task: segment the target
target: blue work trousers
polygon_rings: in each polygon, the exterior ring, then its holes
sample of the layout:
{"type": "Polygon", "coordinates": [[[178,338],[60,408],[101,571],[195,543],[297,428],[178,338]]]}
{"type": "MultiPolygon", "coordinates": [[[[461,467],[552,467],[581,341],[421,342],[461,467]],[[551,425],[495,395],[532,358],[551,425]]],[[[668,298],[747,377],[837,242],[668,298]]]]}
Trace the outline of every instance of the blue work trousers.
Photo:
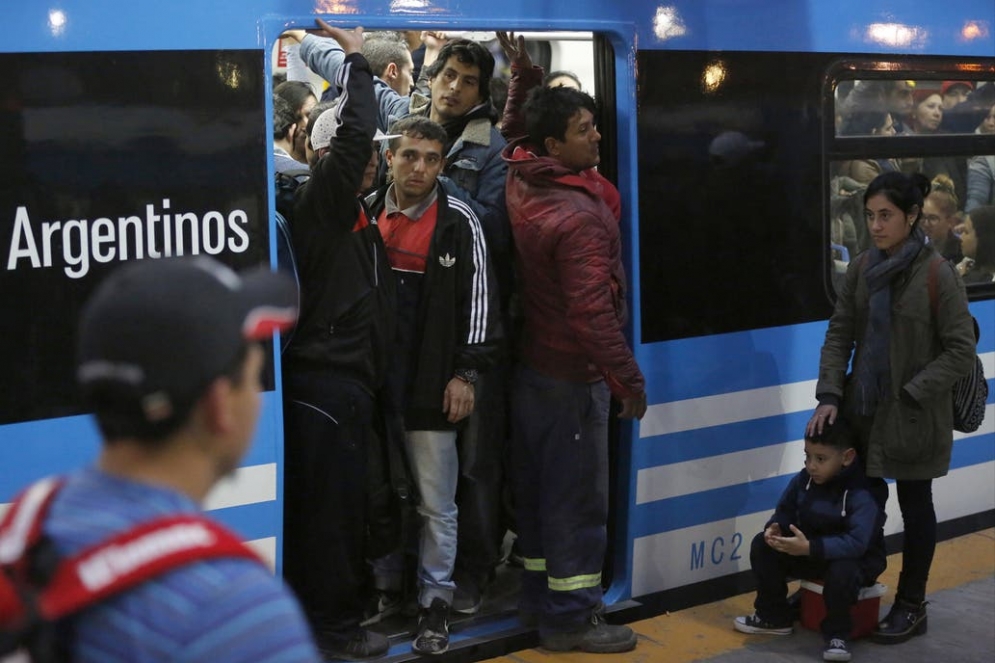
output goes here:
{"type": "Polygon", "coordinates": [[[513,389],[513,423],[511,472],[519,547],[525,561],[520,609],[539,615],[541,634],[581,629],[602,605],[601,573],[605,555],[608,502],[608,418],[610,395],[605,382],[579,383],[555,379],[523,366],[518,369],[513,389]]]}

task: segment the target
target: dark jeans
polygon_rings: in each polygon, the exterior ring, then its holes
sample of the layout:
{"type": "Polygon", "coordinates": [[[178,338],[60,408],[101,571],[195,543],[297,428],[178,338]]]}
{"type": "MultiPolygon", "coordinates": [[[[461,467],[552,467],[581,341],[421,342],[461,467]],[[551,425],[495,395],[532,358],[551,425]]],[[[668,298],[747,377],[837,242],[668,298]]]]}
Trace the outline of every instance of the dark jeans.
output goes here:
{"type": "Polygon", "coordinates": [[[458,545],[454,578],[458,586],[462,582],[471,582],[481,589],[489,580],[491,574],[500,562],[504,525],[502,517],[507,420],[506,380],[508,372],[502,367],[496,367],[479,377],[475,387],[475,409],[458,435],[459,473],[456,501],[458,508],[458,545]]]}
{"type": "Polygon", "coordinates": [[[610,396],[605,382],[577,383],[554,379],[522,366],[516,376],[513,400],[512,474],[519,549],[525,560],[520,608],[540,615],[540,632],[574,630],[582,627],[602,601],[601,572],[604,561],[608,504],[608,437],[607,422],[610,396]]]}
{"type": "Polygon", "coordinates": [[[852,628],[850,607],[856,603],[860,589],[873,579],[866,578],[859,559],[815,560],[806,556],[793,556],[779,552],[767,545],[761,531],[752,541],[750,554],[752,570],[757,582],[757,594],[754,605],[757,615],[762,619],[777,625],[789,625],[792,621],[792,612],[787,601],[787,578],[799,578],[823,581],[823,596],[827,614],[820,627],[824,637],[848,639],[852,628]]]}
{"type": "Polygon", "coordinates": [[[317,633],[325,639],[344,641],[356,632],[362,618],[367,580],[367,569],[364,553],[367,511],[367,467],[374,402],[372,396],[357,383],[320,372],[287,372],[284,376],[285,477],[284,482],[284,576],[297,595],[317,633]]]}

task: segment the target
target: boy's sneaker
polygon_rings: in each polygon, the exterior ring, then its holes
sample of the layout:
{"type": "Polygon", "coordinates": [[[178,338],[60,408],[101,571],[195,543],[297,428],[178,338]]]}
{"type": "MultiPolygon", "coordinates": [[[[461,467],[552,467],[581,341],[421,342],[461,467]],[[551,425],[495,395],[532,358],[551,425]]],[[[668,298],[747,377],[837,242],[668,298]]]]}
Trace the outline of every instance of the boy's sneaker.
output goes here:
{"type": "Polygon", "coordinates": [[[544,648],[551,651],[566,651],[577,650],[590,653],[617,653],[630,651],[636,647],[637,641],[636,634],[627,626],[608,625],[599,611],[595,611],[592,615],[590,621],[583,629],[576,631],[558,632],[544,635],[540,632],[540,645],[544,648]]]}
{"type": "Polygon", "coordinates": [[[845,640],[841,638],[831,638],[827,644],[823,653],[823,661],[850,661],[852,657],[845,640]]]}
{"type": "Polygon", "coordinates": [[[791,624],[776,624],[762,619],[756,614],[752,615],[736,617],[734,621],[734,629],[740,632],[750,634],[789,635],[793,632],[793,628],[791,624]]]}
{"type": "Polygon", "coordinates": [[[439,655],[448,651],[449,639],[448,618],[450,607],[442,598],[436,597],[428,608],[422,608],[416,636],[412,644],[412,650],[420,654],[431,655],[439,655]]]}

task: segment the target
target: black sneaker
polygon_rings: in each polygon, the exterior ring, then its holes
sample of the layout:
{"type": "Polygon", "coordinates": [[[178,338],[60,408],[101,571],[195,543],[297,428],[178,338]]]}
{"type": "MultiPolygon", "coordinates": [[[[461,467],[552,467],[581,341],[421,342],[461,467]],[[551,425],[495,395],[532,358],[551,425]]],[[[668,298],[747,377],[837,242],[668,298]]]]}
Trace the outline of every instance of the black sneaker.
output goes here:
{"type": "Polygon", "coordinates": [[[416,637],[412,644],[412,650],[420,654],[429,655],[439,655],[448,651],[449,639],[448,618],[450,607],[442,598],[437,597],[432,600],[430,607],[421,609],[416,637]]]}
{"type": "Polygon", "coordinates": [[[479,586],[475,582],[468,581],[464,583],[458,583],[454,592],[452,606],[453,612],[464,615],[471,615],[476,614],[480,610],[482,603],[482,592],[479,586]]]}
{"type": "Polygon", "coordinates": [[[400,592],[382,591],[377,590],[371,597],[364,611],[364,619],[360,625],[365,626],[377,623],[388,617],[400,612],[403,606],[403,597],[400,592]]]}
{"type": "Polygon", "coordinates": [[[636,647],[637,641],[636,634],[627,626],[610,625],[605,622],[603,616],[598,610],[592,613],[590,621],[583,629],[576,631],[558,632],[544,635],[540,633],[540,645],[544,648],[551,651],[566,651],[577,650],[590,653],[617,653],[630,651],[636,647]]]}
{"type": "Polygon", "coordinates": [[[904,642],[916,635],[921,635],[927,633],[927,621],[926,606],[928,602],[910,602],[897,598],[891,609],[885,618],[879,623],[877,628],[872,634],[870,639],[874,642],[880,644],[896,644],[904,642]]]}
{"type": "Polygon", "coordinates": [[[345,641],[323,638],[320,632],[316,634],[320,652],[327,658],[351,661],[365,660],[380,657],[386,654],[389,648],[389,640],[386,636],[367,629],[359,629],[349,640],[345,641]]]}
{"type": "Polygon", "coordinates": [[[841,638],[833,638],[828,641],[823,652],[823,661],[850,661],[852,657],[845,640],[841,638]]]}
{"type": "Polygon", "coordinates": [[[734,629],[740,632],[750,634],[789,635],[793,632],[793,628],[791,624],[776,624],[762,619],[756,614],[752,615],[736,617],[734,620],[734,629]]]}

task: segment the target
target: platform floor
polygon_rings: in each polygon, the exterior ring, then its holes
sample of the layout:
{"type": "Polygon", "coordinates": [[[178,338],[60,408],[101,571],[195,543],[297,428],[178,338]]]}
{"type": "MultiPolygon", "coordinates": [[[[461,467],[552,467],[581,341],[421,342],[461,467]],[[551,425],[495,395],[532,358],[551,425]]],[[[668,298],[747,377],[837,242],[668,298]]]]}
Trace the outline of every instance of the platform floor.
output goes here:
{"type": "MultiPolygon", "coordinates": [[[[995,529],[989,529],[938,543],[929,582],[928,633],[899,645],[885,646],[858,639],[852,643],[853,660],[877,663],[990,663],[995,660],[995,529]]],[[[639,635],[639,644],[633,652],[611,655],[549,653],[541,649],[528,649],[485,660],[491,663],[678,663],[697,661],[716,663],[787,663],[821,661],[822,640],[818,634],[796,625],[795,634],[786,637],[745,635],[732,630],[734,616],[752,613],[753,594],[743,594],[725,600],[655,617],[629,624],[639,635]]],[[[889,588],[880,605],[883,614],[893,601],[901,560],[899,554],[889,556],[889,567],[879,580],[889,588]]]]}

